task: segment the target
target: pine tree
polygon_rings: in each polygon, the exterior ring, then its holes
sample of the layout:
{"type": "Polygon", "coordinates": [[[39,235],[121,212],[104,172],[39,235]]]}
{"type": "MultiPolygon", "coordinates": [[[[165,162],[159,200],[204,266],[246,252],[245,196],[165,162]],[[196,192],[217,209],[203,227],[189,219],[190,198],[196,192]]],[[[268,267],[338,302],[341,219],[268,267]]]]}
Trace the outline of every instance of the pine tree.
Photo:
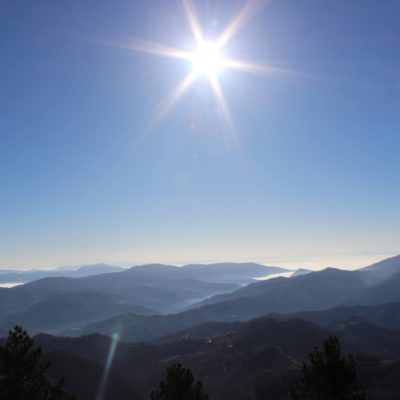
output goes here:
{"type": "Polygon", "coordinates": [[[55,384],[50,382],[47,375],[49,364],[41,360],[42,354],[40,347],[34,348],[34,341],[21,326],[16,326],[13,331],[10,331],[6,344],[0,347],[0,394],[1,400],[71,400],[75,398],[64,392],[62,380],[55,384]]]}
{"type": "Polygon", "coordinates": [[[203,384],[199,381],[195,382],[195,378],[190,369],[183,368],[181,364],[174,364],[167,369],[165,380],[161,381],[158,389],[154,390],[151,394],[151,400],[208,400],[209,398],[207,394],[203,392],[203,384]]]}
{"type": "Polygon", "coordinates": [[[364,400],[366,395],[357,382],[355,362],[352,356],[343,356],[341,353],[340,341],[335,337],[330,337],[323,343],[323,350],[321,351],[316,347],[314,351],[310,354],[309,361],[303,365],[301,383],[293,388],[291,392],[291,396],[293,400],[364,400]]]}

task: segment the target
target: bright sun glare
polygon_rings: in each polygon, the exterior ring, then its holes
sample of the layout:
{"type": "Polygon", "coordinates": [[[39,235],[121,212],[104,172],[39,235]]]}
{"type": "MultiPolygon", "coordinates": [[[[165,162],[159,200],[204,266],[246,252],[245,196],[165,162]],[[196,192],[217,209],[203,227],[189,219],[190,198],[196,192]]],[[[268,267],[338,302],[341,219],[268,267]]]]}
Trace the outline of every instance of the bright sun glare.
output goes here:
{"type": "Polygon", "coordinates": [[[195,9],[194,0],[180,0],[187,18],[187,22],[196,44],[195,50],[188,52],[183,49],[166,46],[162,44],[132,38],[129,43],[117,43],[116,45],[130,50],[179,59],[189,62],[193,67],[188,74],[171,92],[164,100],[160,110],[155,119],[157,121],[169,111],[191,86],[196,79],[201,76],[206,76],[210,84],[227,130],[232,134],[234,133],[234,126],[218,75],[224,69],[232,69],[269,77],[276,74],[287,74],[289,71],[269,65],[257,64],[244,60],[231,59],[222,56],[222,52],[227,44],[265,4],[267,0],[248,0],[241,10],[226,27],[215,41],[207,41],[195,9]]]}
{"type": "Polygon", "coordinates": [[[217,43],[211,42],[204,42],[199,45],[196,51],[193,52],[190,56],[190,60],[193,65],[193,69],[196,74],[204,74],[210,76],[214,76],[222,69],[224,61],[217,43]]]}

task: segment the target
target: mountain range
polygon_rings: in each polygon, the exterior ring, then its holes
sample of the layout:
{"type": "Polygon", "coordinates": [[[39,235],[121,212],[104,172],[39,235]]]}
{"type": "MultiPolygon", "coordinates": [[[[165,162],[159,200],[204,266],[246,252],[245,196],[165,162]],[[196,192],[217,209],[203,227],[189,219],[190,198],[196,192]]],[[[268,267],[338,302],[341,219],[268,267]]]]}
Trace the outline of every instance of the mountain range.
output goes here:
{"type": "Polygon", "coordinates": [[[279,277],[258,281],[254,279],[288,272],[288,270],[249,263],[229,263],[210,265],[189,265],[182,267],[154,264],[80,277],[49,277],[7,289],[0,289],[0,337],[16,324],[22,324],[31,333],[48,332],[36,335],[35,340],[43,348],[46,359],[52,363],[51,372],[53,378],[65,377],[67,389],[83,400],[96,398],[113,339],[119,338],[104,399],[147,399],[151,389],[157,386],[168,365],[177,361],[192,369],[202,381],[212,398],[242,400],[272,398],[278,400],[288,400],[290,387],[299,380],[301,364],[311,350],[331,335],[339,337],[344,349],[356,357],[360,380],[367,389],[369,400],[392,400],[400,388],[400,255],[358,270],[348,271],[330,268],[320,271],[299,270],[290,277],[279,277]]]}
{"type": "MultiPolygon", "coordinates": [[[[249,283],[256,278],[290,271],[284,268],[260,265],[255,263],[218,263],[214,264],[189,264],[179,268],[179,271],[182,277],[208,282],[231,283],[244,284],[249,283]]],[[[86,265],[76,268],[71,268],[62,267],[50,269],[20,270],[0,269],[0,283],[27,283],[36,280],[53,277],[64,277],[77,278],[113,272],[121,272],[127,269],[117,266],[99,263],[101,264],[86,265]]],[[[154,266],[158,265],[161,270],[164,267],[174,267],[174,271],[177,267],[159,264],[150,264],[145,267],[153,266],[153,273],[155,270],[154,266]]],[[[144,265],[130,268],[140,268],[144,265]]]]}
{"type": "Polygon", "coordinates": [[[77,335],[95,333],[110,335],[114,332],[118,331],[124,340],[150,340],[156,337],[192,327],[206,322],[221,321],[227,322],[238,321],[244,321],[271,313],[293,313],[303,311],[316,311],[330,308],[357,305],[373,305],[394,302],[400,302],[400,272],[396,273],[385,280],[380,279],[379,274],[375,271],[364,270],[346,271],[329,268],[325,270],[289,278],[278,278],[254,283],[229,293],[213,296],[202,302],[192,305],[190,310],[174,314],[145,316],[128,313],[114,316],[109,319],[88,324],[73,330],[64,330],[63,335],[77,335]]]}
{"type": "MultiPolygon", "coordinates": [[[[145,315],[169,312],[175,312],[192,304],[216,294],[233,291],[254,278],[285,271],[277,267],[268,267],[251,263],[227,263],[211,265],[190,265],[183,267],[155,264],[134,267],[120,271],[91,275],[78,278],[64,277],[53,277],[36,280],[13,288],[0,288],[0,326],[9,328],[19,321],[33,333],[42,331],[56,333],[67,328],[74,329],[76,324],[81,325],[94,322],[123,313],[133,313],[137,315],[145,315]]],[[[85,267],[86,272],[95,271],[99,266],[85,267]]]]}
{"type": "Polygon", "coordinates": [[[288,278],[281,277],[256,282],[254,278],[284,272],[288,270],[249,263],[228,263],[208,265],[188,265],[183,267],[155,264],[134,267],[117,272],[111,272],[78,278],[62,277],[45,278],[9,289],[0,289],[0,326],[7,329],[20,322],[32,332],[45,332],[77,336],[82,334],[99,333],[110,335],[117,330],[124,340],[148,340],[207,322],[220,321],[242,321],[272,313],[293,313],[305,311],[315,311],[342,306],[371,305],[400,301],[400,255],[352,272],[330,268],[321,271],[301,273],[288,278]],[[255,282],[246,285],[246,281],[255,282]]]}

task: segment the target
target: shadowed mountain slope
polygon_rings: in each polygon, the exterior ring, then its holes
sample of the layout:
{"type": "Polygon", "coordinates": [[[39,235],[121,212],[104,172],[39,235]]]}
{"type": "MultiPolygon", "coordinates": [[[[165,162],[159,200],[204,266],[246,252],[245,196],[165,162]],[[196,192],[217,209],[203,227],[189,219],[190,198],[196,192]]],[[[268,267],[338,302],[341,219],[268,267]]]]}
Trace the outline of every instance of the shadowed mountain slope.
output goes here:
{"type": "Polygon", "coordinates": [[[290,278],[277,278],[251,284],[234,292],[215,296],[192,306],[192,308],[235,300],[241,298],[256,298],[266,304],[268,311],[287,312],[298,310],[311,310],[322,309],[345,303],[346,299],[350,299],[356,296],[368,287],[367,286],[363,273],[356,271],[346,271],[330,268],[321,271],[315,272],[290,278]]]}
{"type": "MultiPolygon", "coordinates": [[[[319,327],[310,322],[298,319],[279,321],[268,318],[261,318],[245,323],[233,323],[230,328],[226,325],[222,334],[206,336],[201,339],[176,340],[162,345],[119,343],[112,365],[112,371],[120,386],[134,388],[134,398],[147,399],[151,388],[157,386],[167,366],[175,362],[180,362],[187,367],[191,368],[204,385],[211,398],[244,400],[250,397],[257,400],[268,398],[279,400],[288,400],[289,388],[298,380],[301,363],[315,346],[320,344],[330,335],[334,334],[340,337],[344,350],[353,353],[359,361],[358,368],[360,379],[371,394],[370,400],[385,400],[393,398],[400,385],[397,377],[400,371],[398,342],[400,338],[400,331],[387,330],[368,324],[363,321],[352,321],[330,330],[319,327]],[[388,356],[392,357],[390,361],[380,362],[382,357],[388,360],[388,356]],[[371,357],[367,354],[372,351],[371,357]]],[[[110,339],[99,335],[94,335],[77,338],[63,338],[39,335],[36,340],[44,349],[46,354],[63,353],[70,355],[69,365],[62,370],[68,386],[77,370],[81,371],[80,383],[84,381],[87,374],[91,388],[96,377],[86,373],[86,369],[79,369],[79,358],[98,365],[104,365],[110,346],[110,339]]],[[[116,398],[113,391],[118,389],[110,382],[108,399],[116,398]]],[[[80,395],[85,386],[83,382],[82,387],[75,387],[75,394],[80,395]]],[[[55,364],[62,363],[63,357],[59,356],[59,360],[53,359],[55,364]]]]}
{"type": "Polygon", "coordinates": [[[79,356],[78,354],[73,354],[61,351],[53,351],[45,354],[45,360],[51,363],[51,367],[49,371],[50,377],[56,381],[62,378],[66,379],[65,385],[69,392],[73,393],[78,396],[79,400],[91,400],[99,398],[103,400],[140,400],[144,398],[136,393],[136,389],[131,385],[127,379],[123,379],[112,371],[108,377],[104,390],[100,392],[104,393],[103,397],[99,396],[101,384],[104,372],[104,364],[93,360],[89,360],[79,356]]]}
{"type": "Polygon", "coordinates": [[[77,292],[58,295],[34,304],[25,311],[15,314],[8,315],[1,320],[1,325],[11,329],[17,324],[21,324],[32,333],[41,331],[52,332],[56,332],[76,324],[80,324],[97,321],[122,313],[128,312],[138,314],[148,315],[157,314],[157,311],[145,307],[137,304],[137,300],[131,297],[113,294],[77,292]]]}
{"type": "Polygon", "coordinates": [[[353,306],[345,306],[328,309],[320,311],[308,311],[286,314],[270,314],[271,317],[280,319],[297,318],[308,320],[322,326],[328,326],[338,321],[345,320],[351,317],[358,317],[373,324],[392,329],[400,329],[400,302],[396,302],[392,303],[388,303],[375,305],[353,306]]]}

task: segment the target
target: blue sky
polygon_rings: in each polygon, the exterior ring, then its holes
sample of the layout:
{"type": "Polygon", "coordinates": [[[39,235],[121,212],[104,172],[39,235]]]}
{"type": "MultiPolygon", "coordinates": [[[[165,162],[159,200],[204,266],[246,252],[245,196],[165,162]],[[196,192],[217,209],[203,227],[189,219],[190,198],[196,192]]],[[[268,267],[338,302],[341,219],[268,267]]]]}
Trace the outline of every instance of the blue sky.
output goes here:
{"type": "MultiPolygon", "coordinates": [[[[271,1],[227,44],[228,56],[289,69],[291,74],[263,77],[230,70],[220,71],[219,77],[239,141],[234,140],[221,122],[221,111],[206,77],[200,77],[166,116],[154,125],[154,117],[163,99],[193,68],[187,61],[145,54],[111,45],[140,38],[179,48],[188,47],[193,39],[179,1],[16,1],[4,0],[0,12],[0,268],[46,266],[102,262],[137,263],[156,262],[176,263],[250,260],[273,264],[284,263],[318,268],[327,265],[350,267],[400,252],[400,2],[394,1],[349,0],[345,1],[271,1]]],[[[209,40],[219,33],[240,10],[244,1],[196,1],[200,20],[209,40]]]]}

